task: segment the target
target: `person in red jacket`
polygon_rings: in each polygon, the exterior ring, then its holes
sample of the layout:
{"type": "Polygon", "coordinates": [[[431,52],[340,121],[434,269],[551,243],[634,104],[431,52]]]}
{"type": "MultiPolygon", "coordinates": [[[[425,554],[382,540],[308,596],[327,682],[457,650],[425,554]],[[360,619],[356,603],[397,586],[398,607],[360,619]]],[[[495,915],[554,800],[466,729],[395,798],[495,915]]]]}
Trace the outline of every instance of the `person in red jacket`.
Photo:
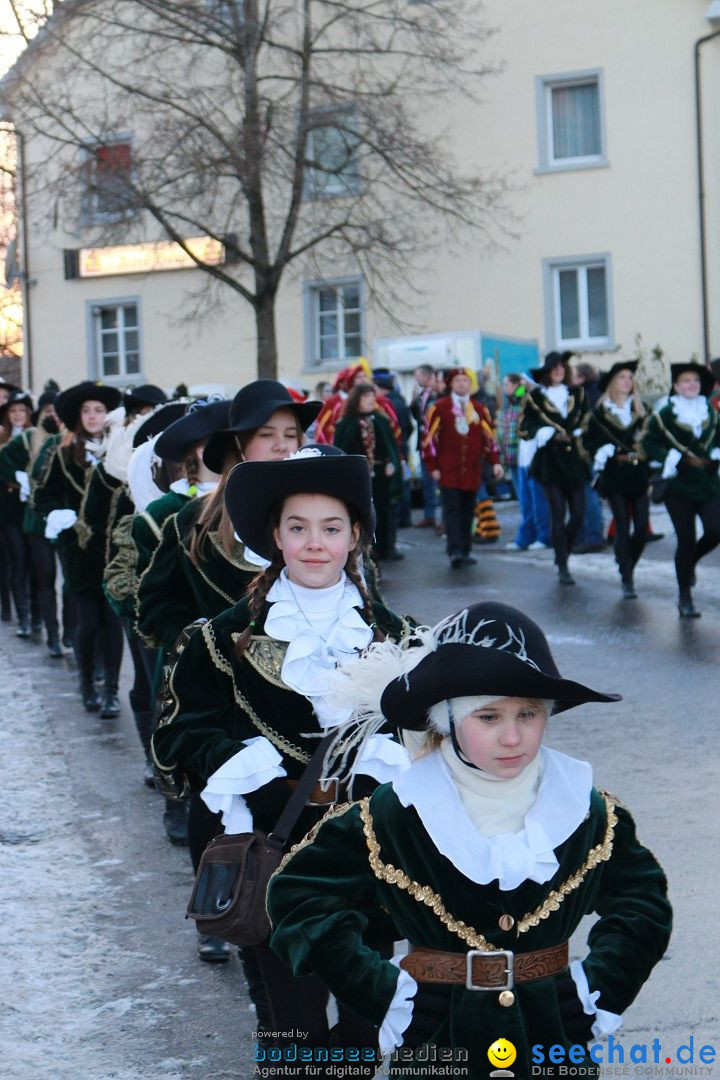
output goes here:
{"type": "Polygon", "coordinates": [[[447,542],[447,553],[453,568],[477,562],[470,554],[475,497],[483,478],[483,462],[489,461],[498,480],[504,476],[487,409],[470,398],[471,380],[464,368],[455,367],[448,374],[449,395],[437,400],[428,414],[426,436],[423,447],[423,457],[433,477],[440,485],[447,542]]]}

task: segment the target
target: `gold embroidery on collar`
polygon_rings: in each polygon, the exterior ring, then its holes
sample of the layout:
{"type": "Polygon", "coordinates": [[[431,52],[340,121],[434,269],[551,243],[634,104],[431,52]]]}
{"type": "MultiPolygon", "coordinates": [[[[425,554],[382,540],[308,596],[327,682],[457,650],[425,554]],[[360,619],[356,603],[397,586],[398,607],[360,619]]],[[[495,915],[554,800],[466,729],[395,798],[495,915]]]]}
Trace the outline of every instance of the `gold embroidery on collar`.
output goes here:
{"type": "Polygon", "coordinates": [[[258,574],[262,571],[261,567],[248,561],[244,557],[245,547],[239,543],[235,543],[235,551],[239,554],[235,555],[228,554],[219,539],[217,531],[208,533],[208,536],[217,553],[234,567],[243,571],[258,574]]]}
{"type": "MultiPolygon", "coordinates": [[[[380,846],[373,829],[368,797],[360,802],[360,812],[369,853],[370,866],[378,879],[408,892],[415,900],[428,906],[446,927],[472,948],[488,951],[500,951],[498,946],[492,944],[474,928],[452,917],[445,907],[440,896],[428,886],[417,883],[391,864],[384,864],[380,857],[380,846]]],[[[614,804],[605,792],[601,792],[607,811],[607,826],[603,841],[590,850],[585,861],[578,871],[550,893],[542,905],[518,921],[517,926],[518,935],[526,932],[559,908],[566,896],[579,887],[588,872],[611,857],[614,837],[614,828],[617,823],[614,804]]]]}
{"type": "Polygon", "coordinates": [[[158,542],[160,542],[162,538],[162,532],[161,528],[152,516],[146,510],[136,516],[144,521],[158,542]]]}
{"type": "Polygon", "coordinates": [[[232,668],[230,664],[221,654],[218,649],[213,627],[211,620],[203,624],[201,631],[211,658],[216,667],[224,673],[232,677],[232,668]]]}
{"type": "MultiPolygon", "coordinates": [[[[268,682],[282,689],[288,690],[281,677],[282,667],[289,643],[277,641],[266,636],[252,635],[243,653],[243,658],[268,682]]],[[[235,642],[241,635],[235,632],[231,637],[235,642]]]]}

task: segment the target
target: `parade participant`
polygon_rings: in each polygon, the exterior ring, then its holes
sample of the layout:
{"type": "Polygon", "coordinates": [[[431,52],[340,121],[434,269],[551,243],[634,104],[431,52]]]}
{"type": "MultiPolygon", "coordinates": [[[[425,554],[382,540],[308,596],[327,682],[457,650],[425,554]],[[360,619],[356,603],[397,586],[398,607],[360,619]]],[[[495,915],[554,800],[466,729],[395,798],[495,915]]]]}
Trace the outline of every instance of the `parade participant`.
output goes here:
{"type": "Polygon", "coordinates": [[[490,462],[495,479],[502,479],[503,473],[489,415],[485,407],[470,399],[471,380],[465,369],[457,367],[447,372],[450,395],[437,400],[430,410],[427,420],[427,434],[423,448],[423,456],[434,480],[440,485],[447,542],[447,553],[453,568],[478,562],[470,553],[476,494],[482,485],[484,461],[490,462]]]}
{"type": "Polygon", "coordinates": [[[436,527],[437,492],[436,483],[422,455],[422,447],[427,431],[427,415],[436,398],[434,369],[428,364],[421,364],[415,369],[414,376],[415,380],[410,407],[417,431],[417,448],[421,461],[421,467],[423,502],[423,516],[415,526],[419,528],[436,527]]]}
{"type": "Polygon", "coordinates": [[[720,543],[720,479],[717,474],[720,457],[720,423],[717,412],[708,405],[708,396],[713,384],[713,376],[707,368],[695,362],[671,365],[671,394],[665,406],[650,416],[641,444],[650,466],[662,466],[661,482],[665,482],[664,501],[676,532],[677,542],[675,565],[679,592],[678,607],[682,618],[699,617],[700,613],[695,607],[691,591],[695,581],[695,570],[699,561],[720,543]],[[695,517],[700,517],[703,527],[703,537],[696,541],[695,517]]]}
{"type": "Polygon", "coordinates": [[[552,351],[545,358],[543,368],[530,370],[532,377],[539,385],[525,396],[523,409],[518,424],[518,433],[521,439],[537,439],[537,447],[530,466],[530,474],[542,483],[550,510],[551,532],[559,583],[572,586],[574,582],[568,568],[568,558],[582,524],[585,502],[585,488],[590,472],[581,454],[577,441],[585,417],[589,409],[583,388],[570,386],[571,375],[569,361],[571,354],[552,351]]]}
{"type": "Polygon", "coordinates": [[[618,361],[599,380],[600,397],[594,410],[586,416],[581,442],[586,452],[591,458],[596,479],[595,490],[607,499],[615,521],[615,556],[620,574],[624,598],[636,598],[633,572],[646,544],[649,518],[648,473],[647,464],[638,446],[645,421],[645,411],[635,387],[634,377],[638,365],[636,361],[618,361]]]}
{"type": "MultiPolygon", "coordinates": [[[[332,444],[336,425],[342,414],[348,396],[354,387],[361,384],[372,385],[371,369],[366,359],[362,356],[356,364],[338,373],[334,386],[334,393],[326,400],[319,413],[314,428],[313,438],[319,443],[332,444]]],[[[379,404],[386,414],[392,426],[393,434],[396,439],[401,438],[396,413],[387,399],[379,399],[379,404]]]]}
{"type": "Polygon", "coordinates": [[[409,459],[409,443],[414,431],[412,413],[403,395],[396,375],[387,368],[373,369],[373,382],[376,389],[378,404],[386,397],[396,415],[399,432],[396,441],[402,475],[401,482],[401,494],[394,506],[393,518],[396,528],[412,527],[411,508],[411,497],[409,459]]]}
{"type": "MultiPolygon", "coordinates": [[[[162,778],[177,790],[201,791],[211,811],[221,812],[226,831],[272,830],[317,745],[317,738],[338,723],[338,712],[326,707],[323,696],[324,678],[339,660],[349,660],[372,641],[374,634],[400,637],[407,624],[372,600],[358,566],[373,529],[371,485],[366,459],[324,445],[305,447],[286,461],[246,461],[234,468],[226,485],[226,504],[235,530],[245,544],[269,561],[267,568],[255,578],[244,600],[192,633],[174,670],[170,688],[174,704],[170,721],[155,732],[152,750],[162,778]]],[[[295,980],[265,944],[245,951],[260,969],[269,1003],[270,1031],[277,1033],[299,1028],[307,1033],[307,1046],[328,1046],[326,988],[315,978],[295,980]]],[[[338,761],[327,762],[323,775],[334,779],[332,783],[319,782],[291,837],[295,842],[318,821],[330,804],[346,797],[341,754],[338,761]]],[[[408,762],[404,750],[385,735],[367,741],[358,761],[347,755],[357,772],[383,780],[408,762]]],[[[374,1045],[374,1032],[344,1010],[333,1035],[334,1045],[374,1045]]],[[[258,1015],[259,1030],[268,1019],[258,1015]]]]}
{"type": "Polygon", "coordinates": [[[396,532],[393,514],[393,505],[400,496],[402,480],[400,459],[391,428],[386,416],[379,408],[377,395],[372,385],[360,384],[352,390],[346,401],[344,411],[335,428],[333,443],[347,454],[365,456],[371,474],[373,499],[376,515],[376,524],[373,554],[379,560],[400,560],[405,557],[396,549],[395,536],[396,532]]]}
{"type": "Polygon", "coordinates": [[[505,545],[507,551],[540,550],[549,546],[549,514],[543,490],[539,482],[529,475],[529,467],[536,448],[534,440],[520,439],[517,430],[520,415],[525,396],[532,387],[525,376],[513,373],[505,377],[503,384],[507,405],[503,413],[500,444],[502,464],[510,473],[520,509],[520,520],[514,539],[505,545]]]}
{"type": "Polygon", "coordinates": [[[77,614],[76,649],[80,671],[81,693],[86,710],[114,717],[118,710],[117,691],[123,644],[121,624],[107,602],[101,587],[101,566],[93,564],[94,553],[80,550],[75,524],[91,470],[103,459],[107,446],[104,431],[108,410],[116,408],[120,400],[120,390],[90,382],[83,382],[61,392],[56,399],[55,410],[66,431],[48,453],[33,493],[33,504],[46,520],[46,538],[55,540],[65,580],[77,614]],[[99,698],[93,680],[95,650],[98,645],[104,662],[105,684],[102,703],[99,698]]]}
{"type": "MultiPolygon", "coordinates": [[[[4,549],[10,591],[13,597],[18,624],[16,636],[27,639],[31,638],[30,553],[27,538],[22,530],[25,505],[29,491],[26,477],[22,487],[12,468],[0,469],[0,550],[4,549]]],[[[0,450],[6,449],[13,440],[32,428],[33,399],[20,389],[9,394],[5,403],[0,406],[0,450]]]]}
{"type": "MultiPolygon", "coordinates": [[[[339,1001],[379,1027],[382,1052],[428,1045],[467,1052],[465,1067],[473,1078],[486,1075],[489,1045],[499,1038],[514,1044],[517,1076],[531,1076],[531,1046],[583,1044],[615,1029],[667,946],[672,921],[664,874],[652,854],[638,842],[632,817],[616,798],[593,787],[591,765],[541,745],[549,717],[584,703],[619,700],[560,676],[542,630],[519,610],[497,603],[479,603],[419,633],[417,650],[373,644],[365,657],[342,672],[332,700],[372,730],[383,721],[403,731],[421,750],[410,768],[358,803],[337,808],[290,853],[270,882],[267,903],[273,926],[272,947],[299,977],[314,973],[326,982],[339,1001]],[[378,904],[387,910],[410,951],[388,963],[362,941],[360,933],[368,913],[378,904]],[[568,940],[589,913],[601,916],[589,931],[587,958],[569,963],[568,940]]],[[[399,1078],[421,1075],[399,1056],[387,1075],[399,1078]]],[[[587,1054],[581,1062],[585,1075],[598,1076],[587,1054]]],[[[415,1060],[428,1060],[427,1046],[415,1060]]]]}
{"type": "Polygon", "coordinates": [[[48,649],[52,658],[61,658],[64,654],[60,642],[55,585],[56,579],[56,559],[54,547],[45,537],[45,524],[42,518],[31,506],[29,500],[33,484],[40,473],[45,456],[56,439],[58,428],[54,407],[56,393],[44,392],[39,398],[37,410],[32,414],[32,426],[10,440],[0,451],[0,481],[18,485],[18,494],[22,507],[22,529],[28,549],[32,579],[34,583],[38,610],[46,629],[48,649]]]}

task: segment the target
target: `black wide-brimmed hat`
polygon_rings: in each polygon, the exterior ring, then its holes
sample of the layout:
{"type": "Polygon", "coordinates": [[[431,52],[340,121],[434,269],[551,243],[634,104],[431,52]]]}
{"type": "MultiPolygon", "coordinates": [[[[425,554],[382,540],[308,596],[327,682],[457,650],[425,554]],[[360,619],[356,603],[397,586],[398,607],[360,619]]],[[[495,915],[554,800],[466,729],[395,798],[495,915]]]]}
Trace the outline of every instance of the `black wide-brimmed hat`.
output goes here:
{"type": "Polygon", "coordinates": [[[207,443],[203,455],[204,464],[214,472],[221,473],[228,445],[236,434],[257,429],[267,422],[276,411],[283,408],[291,409],[297,417],[304,432],[316,417],[322,406],[322,402],[297,402],[283,384],[275,380],[259,379],[242,388],[233,400],[230,409],[228,425],[224,430],[217,431],[207,443]]]}
{"type": "Polygon", "coordinates": [[[15,390],[10,395],[9,399],[4,405],[0,406],[0,424],[4,420],[10,408],[14,405],[24,405],[29,408],[31,415],[33,411],[33,404],[32,397],[27,393],[21,390],[15,390]]]}
{"type": "Polygon", "coordinates": [[[299,494],[321,494],[336,498],[356,511],[365,535],[369,538],[373,535],[375,524],[370,473],[366,457],[359,455],[347,455],[336,446],[310,444],[283,461],[245,461],[235,466],[228,478],[225,493],[225,503],[236,533],[244,544],[254,552],[270,560],[276,551],[271,529],[271,511],[274,506],[289,496],[299,494]]]}
{"type": "Polygon", "coordinates": [[[11,394],[21,392],[21,388],[5,380],[4,378],[0,377],[0,389],[5,389],[11,394]]]}
{"type": "Polygon", "coordinates": [[[161,405],[148,415],[144,421],[136,431],[133,440],[133,448],[139,447],[149,439],[163,432],[172,424],[184,416],[188,406],[188,402],[172,401],[161,405]]]}
{"type": "Polygon", "coordinates": [[[598,382],[598,388],[601,393],[605,391],[614,377],[622,370],[628,370],[635,375],[639,362],[637,359],[630,361],[620,361],[612,365],[610,369],[600,375],[598,382]]]}
{"type": "Polygon", "coordinates": [[[155,407],[164,403],[168,400],[164,391],[159,387],[152,384],[144,384],[140,386],[131,388],[126,391],[123,398],[123,404],[127,412],[141,409],[148,406],[155,407]]]}
{"type": "Polygon", "coordinates": [[[201,399],[183,407],[186,413],[165,428],[155,445],[155,452],[160,458],[178,463],[182,463],[191,448],[211,437],[217,432],[226,428],[228,423],[230,404],[229,399],[219,399],[209,400],[201,399]]]}
{"type": "Polygon", "coordinates": [[[707,397],[711,393],[716,381],[712,371],[706,366],[693,361],[683,363],[671,364],[671,388],[670,393],[673,393],[675,382],[680,375],[690,372],[698,375],[701,382],[701,394],[707,397]]]}
{"type": "Polygon", "coordinates": [[[408,673],[390,682],[381,696],[381,709],[384,716],[397,728],[421,730],[428,726],[428,710],[437,703],[451,698],[481,695],[528,698],[554,701],[553,713],[558,713],[587,702],[609,702],[621,700],[621,695],[601,693],[577,682],[563,678],[558,671],[545,635],[537,624],[516,608],[494,602],[483,602],[464,609],[440,623],[432,631],[437,646],[408,673]]]}
{"type": "Polygon", "coordinates": [[[58,395],[55,404],[56,413],[67,429],[73,431],[77,428],[80,418],[80,413],[83,403],[87,401],[98,401],[105,405],[108,411],[115,409],[120,403],[122,395],[117,388],[89,381],[85,381],[68,388],[58,395]]]}
{"type": "Polygon", "coordinates": [[[551,370],[561,364],[567,368],[570,360],[574,354],[570,351],[561,352],[553,350],[546,354],[542,367],[530,369],[530,376],[535,382],[542,383],[551,370]]]}

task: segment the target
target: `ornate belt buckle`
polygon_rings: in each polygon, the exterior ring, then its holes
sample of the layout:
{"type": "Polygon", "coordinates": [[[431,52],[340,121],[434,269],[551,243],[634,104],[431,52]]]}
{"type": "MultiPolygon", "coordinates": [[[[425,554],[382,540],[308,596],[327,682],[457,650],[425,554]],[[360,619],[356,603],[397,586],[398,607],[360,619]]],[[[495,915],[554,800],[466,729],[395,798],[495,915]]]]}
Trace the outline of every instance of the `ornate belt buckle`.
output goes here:
{"type": "Polygon", "coordinates": [[[512,990],[514,983],[514,953],[509,950],[499,950],[495,952],[473,949],[466,952],[466,978],[465,985],[468,990],[477,991],[495,991],[512,990]],[[494,986],[474,985],[472,975],[472,963],[475,956],[484,957],[505,956],[507,963],[505,973],[506,979],[504,985],[494,986]]]}
{"type": "MultiPolygon", "coordinates": [[[[320,786],[324,793],[325,789],[324,784],[334,784],[335,786],[333,796],[329,801],[315,802],[308,798],[306,805],[311,806],[323,806],[336,804],[339,800],[339,787],[340,783],[339,779],[336,775],[335,777],[324,777],[319,780],[320,786]]],[[[330,790],[329,786],[327,790],[330,790]]]]}

